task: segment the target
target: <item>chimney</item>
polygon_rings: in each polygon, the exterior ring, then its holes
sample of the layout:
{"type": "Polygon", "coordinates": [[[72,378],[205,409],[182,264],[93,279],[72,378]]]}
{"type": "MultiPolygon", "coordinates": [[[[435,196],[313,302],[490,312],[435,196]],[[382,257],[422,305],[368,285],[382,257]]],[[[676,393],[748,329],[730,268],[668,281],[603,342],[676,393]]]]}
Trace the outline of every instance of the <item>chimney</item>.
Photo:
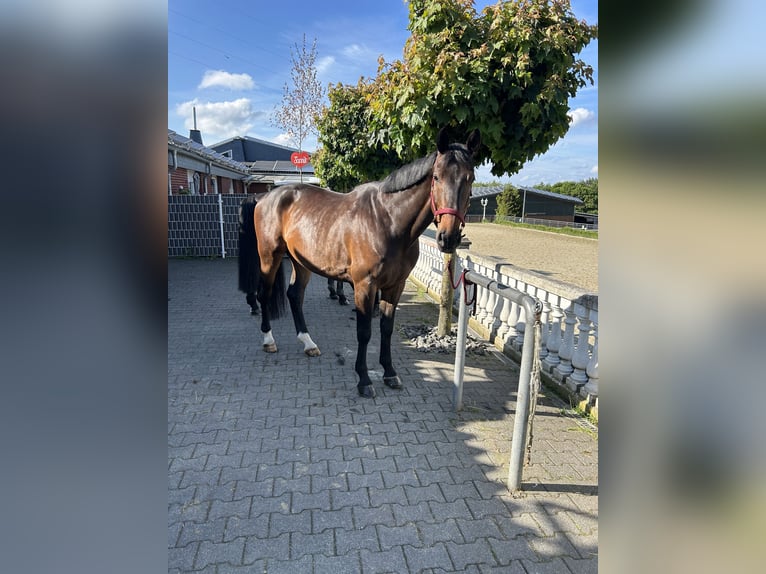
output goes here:
{"type": "Polygon", "coordinates": [[[200,144],[200,145],[204,145],[202,141],[201,131],[197,129],[196,108],[197,107],[193,107],[194,129],[190,130],[190,136],[189,134],[190,139],[200,144]]]}

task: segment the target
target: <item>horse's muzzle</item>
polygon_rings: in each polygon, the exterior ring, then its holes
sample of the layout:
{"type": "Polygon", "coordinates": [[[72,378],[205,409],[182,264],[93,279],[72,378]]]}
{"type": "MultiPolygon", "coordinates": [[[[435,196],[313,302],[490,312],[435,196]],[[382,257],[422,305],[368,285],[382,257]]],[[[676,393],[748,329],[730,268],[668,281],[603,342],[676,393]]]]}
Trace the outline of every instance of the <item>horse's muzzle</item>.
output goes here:
{"type": "Polygon", "coordinates": [[[436,236],[437,245],[440,251],[446,253],[454,253],[461,241],[461,234],[459,230],[455,233],[449,233],[438,229],[436,236]]]}

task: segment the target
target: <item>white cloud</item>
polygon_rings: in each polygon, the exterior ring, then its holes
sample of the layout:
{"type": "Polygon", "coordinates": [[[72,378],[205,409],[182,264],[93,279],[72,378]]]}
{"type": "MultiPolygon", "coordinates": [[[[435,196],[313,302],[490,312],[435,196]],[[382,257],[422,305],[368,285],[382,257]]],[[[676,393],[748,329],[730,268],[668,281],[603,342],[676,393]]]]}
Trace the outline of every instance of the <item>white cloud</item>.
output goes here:
{"type": "Polygon", "coordinates": [[[590,172],[597,175],[598,173],[598,165],[594,165],[591,169],[590,172]]]}
{"type": "Polygon", "coordinates": [[[588,110],[584,108],[577,108],[570,111],[568,115],[570,116],[570,127],[574,127],[578,125],[582,125],[595,119],[595,112],[588,110]]]}
{"type": "Polygon", "coordinates": [[[212,143],[216,141],[240,135],[245,135],[255,125],[255,121],[266,113],[253,110],[251,100],[244,98],[230,101],[216,102],[202,102],[196,99],[181,103],[176,108],[176,113],[184,119],[184,126],[188,129],[193,129],[193,108],[196,107],[197,125],[202,134],[204,143],[212,143]]]}
{"type": "Polygon", "coordinates": [[[239,74],[230,73],[223,70],[207,70],[204,74],[201,82],[198,87],[200,89],[215,87],[220,87],[233,90],[250,90],[254,88],[255,84],[251,76],[245,73],[239,74]]]}
{"type": "Polygon", "coordinates": [[[364,60],[370,58],[371,52],[369,48],[365,46],[358,44],[354,43],[343,48],[341,52],[346,58],[354,60],[364,60]]]}
{"type": "Polygon", "coordinates": [[[316,69],[318,74],[324,74],[328,69],[334,65],[336,60],[333,56],[325,56],[327,57],[320,58],[316,65],[316,69]]]}

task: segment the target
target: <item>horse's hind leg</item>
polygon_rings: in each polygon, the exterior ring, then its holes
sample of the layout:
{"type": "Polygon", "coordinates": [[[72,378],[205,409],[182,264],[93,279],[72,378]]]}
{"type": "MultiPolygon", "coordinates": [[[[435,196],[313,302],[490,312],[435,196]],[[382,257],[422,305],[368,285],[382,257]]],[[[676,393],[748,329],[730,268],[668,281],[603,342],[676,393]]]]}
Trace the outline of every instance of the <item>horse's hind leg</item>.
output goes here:
{"type": "Polygon", "coordinates": [[[368,372],[366,357],[368,344],[371,338],[371,326],[374,301],[374,288],[368,284],[354,284],[354,293],[357,318],[357,338],[358,346],[355,370],[360,379],[357,387],[360,395],[367,398],[374,398],[376,394],[368,372]]]}
{"type": "Polygon", "coordinates": [[[309,356],[320,356],[321,352],[308,333],[302,308],[304,297],[306,287],[312,274],[305,268],[293,261],[293,272],[291,278],[290,285],[287,290],[287,295],[299,341],[304,344],[304,352],[309,356]]]}
{"type": "Polygon", "coordinates": [[[256,293],[252,292],[246,293],[246,300],[247,304],[251,307],[251,314],[256,316],[259,312],[257,297],[256,293]]]}
{"type": "Polygon", "coordinates": [[[344,281],[339,279],[337,282],[337,294],[338,300],[340,305],[348,305],[348,300],[345,294],[343,289],[344,281]]]}
{"type": "Polygon", "coordinates": [[[327,282],[329,293],[329,297],[334,300],[338,298],[336,288],[336,280],[331,278],[328,278],[327,282]]]}
{"type": "Polygon", "coordinates": [[[380,364],[384,367],[383,383],[393,389],[402,389],[403,385],[392,364],[391,351],[391,340],[394,327],[394,323],[396,308],[405,284],[403,280],[401,284],[393,289],[387,290],[382,292],[380,300],[380,329],[381,335],[380,364]]]}

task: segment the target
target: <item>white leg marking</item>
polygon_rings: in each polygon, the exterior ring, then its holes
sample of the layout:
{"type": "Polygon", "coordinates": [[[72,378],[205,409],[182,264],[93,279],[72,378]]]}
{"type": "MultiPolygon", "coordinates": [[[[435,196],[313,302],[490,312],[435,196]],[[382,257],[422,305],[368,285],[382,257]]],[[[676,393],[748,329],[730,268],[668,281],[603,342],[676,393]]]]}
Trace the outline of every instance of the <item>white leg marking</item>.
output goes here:
{"type": "Polygon", "coordinates": [[[316,349],[317,345],[313,341],[308,333],[303,333],[298,333],[298,340],[304,344],[304,352],[307,352],[312,349],[316,349]]]}
{"type": "Polygon", "coordinates": [[[264,334],[263,345],[265,346],[270,345],[274,345],[275,341],[272,334],[271,330],[265,333],[264,334]]]}
{"type": "Polygon", "coordinates": [[[298,340],[304,344],[304,353],[311,357],[316,357],[321,355],[320,351],[316,344],[312,340],[308,333],[300,332],[302,333],[298,333],[298,340]]]}

